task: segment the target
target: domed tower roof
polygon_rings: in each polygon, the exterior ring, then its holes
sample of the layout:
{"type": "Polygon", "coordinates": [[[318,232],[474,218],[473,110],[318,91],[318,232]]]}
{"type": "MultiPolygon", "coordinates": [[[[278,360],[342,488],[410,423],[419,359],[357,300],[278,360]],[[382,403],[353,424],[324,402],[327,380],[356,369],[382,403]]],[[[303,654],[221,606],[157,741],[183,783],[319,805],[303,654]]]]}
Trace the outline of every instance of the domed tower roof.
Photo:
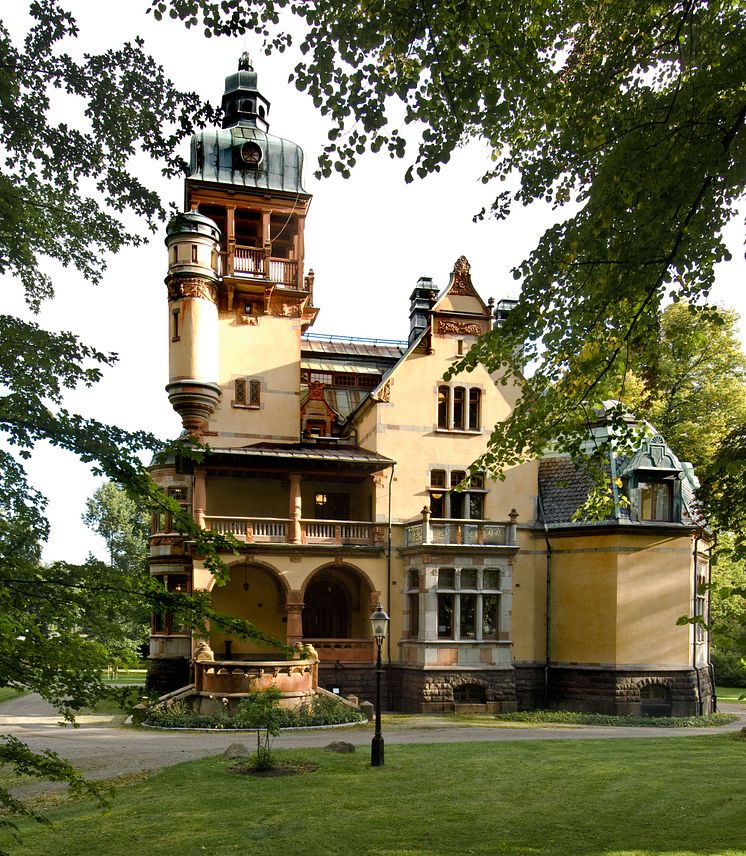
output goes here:
{"type": "Polygon", "coordinates": [[[189,179],[265,190],[306,194],[302,184],[303,152],[299,145],[268,133],[270,104],[258,89],[257,74],[253,68],[248,54],[244,53],[240,59],[237,72],[226,77],[222,105],[224,113],[222,128],[206,130],[192,136],[189,179]]]}

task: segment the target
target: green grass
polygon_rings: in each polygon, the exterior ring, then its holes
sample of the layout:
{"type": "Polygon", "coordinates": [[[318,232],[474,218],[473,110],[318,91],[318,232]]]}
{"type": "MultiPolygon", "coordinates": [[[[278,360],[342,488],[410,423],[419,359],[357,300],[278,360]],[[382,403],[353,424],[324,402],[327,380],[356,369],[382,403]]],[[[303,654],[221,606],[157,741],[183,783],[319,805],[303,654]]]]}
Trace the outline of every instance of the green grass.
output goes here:
{"type": "Polygon", "coordinates": [[[9,687],[0,687],[0,703],[14,699],[27,694],[28,691],[16,689],[9,687]]]}
{"type": "Polygon", "coordinates": [[[742,798],[746,785],[746,743],[728,735],[629,740],[545,741],[395,746],[387,744],[385,767],[370,768],[367,747],[349,756],[314,750],[278,751],[279,758],[301,758],[318,765],[318,770],[296,777],[264,778],[232,774],[220,757],[179,765],[117,789],[115,801],[106,815],[84,801],[49,811],[55,826],[51,829],[22,822],[23,844],[6,843],[12,856],[130,856],[134,851],[154,856],[223,856],[240,853],[261,856],[301,852],[306,856],[660,856],[746,856],[746,819],[742,798]]]}
{"type": "Polygon", "coordinates": [[[104,684],[115,685],[129,685],[144,686],[148,669],[121,669],[117,672],[116,677],[108,677],[105,673],[102,679],[104,684]]]}
{"type": "Polygon", "coordinates": [[[717,687],[716,690],[718,701],[722,702],[746,704],[746,688],[742,687],[717,687]],[[743,699],[739,699],[740,695],[745,697],[743,699]]]}

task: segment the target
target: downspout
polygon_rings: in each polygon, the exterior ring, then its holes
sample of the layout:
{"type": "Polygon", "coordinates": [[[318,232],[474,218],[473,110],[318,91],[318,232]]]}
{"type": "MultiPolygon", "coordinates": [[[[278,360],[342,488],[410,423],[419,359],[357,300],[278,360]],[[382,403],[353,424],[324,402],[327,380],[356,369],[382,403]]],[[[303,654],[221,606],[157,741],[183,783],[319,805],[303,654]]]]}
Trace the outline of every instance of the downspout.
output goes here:
{"type": "MultiPolygon", "coordinates": [[[[702,715],[703,711],[700,676],[697,664],[697,623],[693,627],[692,648],[693,667],[695,672],[696,680],[697,702],[697,715],[702,715]]],[[[693,616],[697,617],[698,563],[698,544],[701,538],[699,530],[694,540],[693,557],[693,616]]],[[[704,620],[704,614],[700,617],[704,620]]]]}
{"type": "MultiPolygon", "coordinates": [[[[395,463],[392,463],[388,491],[388,501],[387,550],[387,604],[390,614],[391,610],[391,586],[392,568],[391,561],[392,539],[392,524],[391,520],[392,498],[392,490],[394,478],[395,467],[395,463]]],[[[388,633],[386,638],[387,642],[387,687],[388,709],[392,709],[391,655],[391,633],[388,633]]]]}
{"type": "MultiPolygon", "coordinates": [[[[711,708],[712,713],[717,712],[717,699],[715,678],[714,667],[711,661],[711,634],[708,629],[707,636],[707,663],[710,676],[712,697],[711,708]]],[[[708,541],[708,580],[707,603],[707,621],[708,627],[711,623],[711,590],[712,568],[712,546],[716,545],[717,533],[715,533],[713,540],[714,544],[708,541]]]]}
{"type": "Polygon", "coordinates": [[[549,536],[549,532],[540,491],[537,498],[542,519],[546,552],[546,573],[545,588],[546,594],[545,605],[546,615],[545,638],[544,690],[544,709],[548,708],[549,702],[549,675],[551,652],[551,584],[552,550],[549,536]]]}

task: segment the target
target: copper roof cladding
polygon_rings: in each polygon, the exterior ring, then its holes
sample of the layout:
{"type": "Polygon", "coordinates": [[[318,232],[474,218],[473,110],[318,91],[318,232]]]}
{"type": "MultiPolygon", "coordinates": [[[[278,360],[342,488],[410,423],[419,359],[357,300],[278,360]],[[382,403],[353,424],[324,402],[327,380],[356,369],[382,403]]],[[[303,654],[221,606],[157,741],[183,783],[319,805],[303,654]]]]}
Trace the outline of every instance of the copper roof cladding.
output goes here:
{"type": "Polygon", "coordinates": [[[256,127],[236,126],[224,129],[211,128],[194,135],[191,142],[190,169],[188,179],[227,184],[253,189],[308,195],[302,186],[303,152],[299,145],[290,141],[271,135],[256,127]],[[237,168],[240,161],[236,153],[246,141],[255,141],[263,153],[261,161],[255,168],[237,168]]]}
{"type": "Polygon", "coordinates": [[[396,340],[384,340],[327,336],[317,335],[304,337],[301,341],[301,350],[304,357],[311,358],[323,355],[329,358],[336,357],[352,363],[357,359],[366,364],[379,362],[383,370],[397,362],[405,354],[407,347],[407,343],[396,340]]]}

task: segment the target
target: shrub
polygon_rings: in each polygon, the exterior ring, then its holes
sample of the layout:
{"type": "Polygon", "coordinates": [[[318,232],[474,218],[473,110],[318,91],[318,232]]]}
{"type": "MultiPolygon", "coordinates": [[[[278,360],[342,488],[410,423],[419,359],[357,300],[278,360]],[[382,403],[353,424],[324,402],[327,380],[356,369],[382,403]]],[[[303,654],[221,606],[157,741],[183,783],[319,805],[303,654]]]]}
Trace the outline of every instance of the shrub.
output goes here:
{"type": "Polygon", "coordinates": [[[496,714],[495,718],[502,721],[507,721],[542,724],[567,724],[630,727],[711,727],[723,725],[734,721],[739,717],[729,714],[718,713],[701,716],[673,717],[661,717],[626,715],[614,715],[556,710],[535,710],[530,711],[496,714]]]}
{"type": "Polygon", "coordinates": [[[314,696],[294,708],[283,708],[279,706],[281,694],[275,687],[267,690],[253,693],[240,701],[236,715],[229,714],[227,710],[227,700],[223,700],[223,709],[215,714],[201,714],[194,711],[183,701],[171,702],[149,709],[144,719],[145,724],[167,728],[244,729],[258,729],[264,731],[269,727],[272,731],[287,728],[342,724],[349,724],[366,721],[363,714],[351,708],[334,697],[314,696]]]}
{"type": "Polygon", "coordinates": [[[721,652],[713,647],[711,654],[711,661],[713,666],[716,684],[720,686],[739,687],[746,688],[746,659],[736,654],[728,652],[721,652]]]}

